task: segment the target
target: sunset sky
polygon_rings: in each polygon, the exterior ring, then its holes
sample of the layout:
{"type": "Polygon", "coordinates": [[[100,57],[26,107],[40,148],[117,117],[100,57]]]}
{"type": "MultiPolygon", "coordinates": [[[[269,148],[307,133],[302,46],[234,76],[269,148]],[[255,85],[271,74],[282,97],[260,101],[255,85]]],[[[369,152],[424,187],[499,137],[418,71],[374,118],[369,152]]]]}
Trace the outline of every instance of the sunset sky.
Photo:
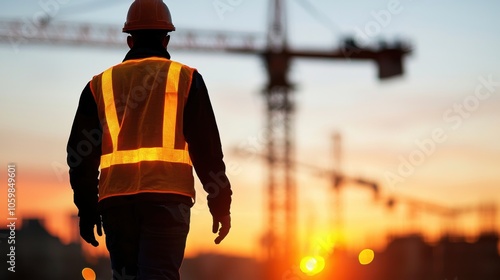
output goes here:
{"type": "MultiPolygon", "coordinates": [[[[498,33],[500,2],[491,0],[477,1],[458,1],[402,0],[304,1],[286,1],[290,48],[315,49],[331,49],[338,46],[341,38],[353,34],[364,44],[400,38],[413,45],[413,53],[405,62],[405,76],[388,81],[378,81],[375,65],[371,62],[296,60],[292,63],[291,78],[296,85],[295,135],[297,160],[327,168],[331,165],[331,136],[334,131],[341,132],[343,144],[343,172],[378,182],[384,195],[402,195],[451,207],[460,207],[485,203],[500,203],[500,67],[499,61],[500,37],[498,33]]],[[[1,196],[6,197],[7,163],[15,163],[17,170],[18,217],[44,217],[50,231],[68,241],[71,230],[66,216],[76,213],[67,174],[65,147],[81,91],[92,76],[121,61],[127,50],[125,42],[122,49],[19,44],[4,43],[0,45],[2,91],[0,95],[0,140],[1,196]]],[[[215,246],[204,192],[197,182],[198,200],[192,211],[192,224],[187,249],[188,255],[204,252],[219,252],[259,257],[263,253],[259,243],[265,219],[265,165],[258,157],[239,157],[231,151],[238,146],[250,146],[263,151],[264,103],[261,92],[266,79],[263,64],[259,57],[219,53],[195,53],[179,50],[171,50],[172,59],[197,68],[205,79],[216,115],[234,193],[232,213],[234,229],[221,245],[215,246]]],[[[266,33],[268,0],[219,1],[193,0],[188,3],[184,1],[167,1],[177,29],[229,30],[266,33]],[[230,9],[222,13],[213,4],[233,3],[230,9]]],[[[353,249],[382,246],[388,232],[406,232],[412,225],[404,211],[388,212],[381,200],[374,201],[369,189],[346,185],[342,197],[347,246],[353,249]]],[[[1,0],[0,19],[22,19],[27,22],[48,7],[40,3],[59,3],[49,7],[54,22],[85,22],[122,25],[131,1],[110,0],[98,7],[102,1],[25,1],[21,2],[1,0]]],[[[329,214],[333,209],[327,180],[298,168],[297,179],[299,199],[301,250],[307,251],[315,237],[327,234],[329,214]]],[[[463,232],[475,235],[479,221],[472,211],[458,221],[463,232]]],[[[439,216],[422,214],[429,236],[439,232],[439,216]]],[[[6,200],[0,197],[0,225],[6,221],[6,200]]],[[[174,31],[170,41],[176,40],[174,31]]]]}

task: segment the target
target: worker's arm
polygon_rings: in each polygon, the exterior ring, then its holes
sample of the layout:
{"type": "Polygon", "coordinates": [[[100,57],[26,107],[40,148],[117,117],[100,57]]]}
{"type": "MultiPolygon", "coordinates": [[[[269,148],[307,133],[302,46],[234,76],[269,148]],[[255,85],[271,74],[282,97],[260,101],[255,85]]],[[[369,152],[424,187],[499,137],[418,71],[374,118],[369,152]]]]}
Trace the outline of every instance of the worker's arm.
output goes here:
{"type": "Polygon", "coordinates": [[[97,106],[90,89],[90,84],[87,84],[81,95],[77,111],[75,116],[67,146],[67,163],[69,167],[69,173],[70,183],[74,193],[74,202],[78,209],[78,214],[80,218],[80,232],[83,239],[96,247],[98,244],[94,237],[93,230],[95,224],[99,233],[101,233],[100,223],[100,219],[97,208],[98,196],[98,180],[101,151],[101,141],[102,131],[97,111],[97,106]]]}
{"type": "MultiPolygon", "coordinates": [[[[193,75],[193,79],[184,113],[184,135],[189,147],[189,151],[192,162],[196,172],[205,190],[208,194],[207,198],[210,211],[214,219],[214,232],[215,230],[215,224],[221,223],[222,227],[219,236],[223,237],[227,234],[226,229],[230,224],[230,208],[232,192],[230,182],[226,175],[225,165],[223,161],[223,154],[221,146],[221,142],[215,117],[211,104],[206,86],[201,75],[195,71],[193,75]]],[[[217,243],[221,241],[220,237],[218,241],[217,243]]]]}

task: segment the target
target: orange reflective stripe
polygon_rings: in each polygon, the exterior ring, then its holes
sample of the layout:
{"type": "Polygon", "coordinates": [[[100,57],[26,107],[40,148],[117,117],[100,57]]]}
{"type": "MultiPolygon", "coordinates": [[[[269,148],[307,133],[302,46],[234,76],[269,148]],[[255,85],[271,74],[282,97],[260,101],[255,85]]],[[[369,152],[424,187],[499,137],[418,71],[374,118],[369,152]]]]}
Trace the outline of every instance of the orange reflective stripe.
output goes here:
{"type": "Polygon", "coordinates": [[[165,93],[163,124],[163,147],[174,148],[175,142],[175,133],[173,133],[176,129],[176,123],[178,100],[178,88],[180,77],[180,73],[182,66],[180,63],[172,62],[169,67],[165,93]]]}
{"type": "Polygon", "coordinates": [[[183,150],[167,149],[159,147],[160,148],[143,148],[132,150],[115,151],[111,154],[101,155],[101,168],[107,168],[112,165],[123,164],[131,164],[138,163],[142,161],[163,161],[177,163],[190,163],[189,154],[187,151],[183,150]]]}
{"type": "Polygon", "coordinates": [[[113,67],[103,72],[102,79],[102,86],[103,98],[105,109],[105,113],[107,125],[110,133],[112,143],[113,151],[117,151],[117,146],[118,136],[120,129],[116,107],[114,99],[114,94],[112,80],[112,73],[113,67]]]}

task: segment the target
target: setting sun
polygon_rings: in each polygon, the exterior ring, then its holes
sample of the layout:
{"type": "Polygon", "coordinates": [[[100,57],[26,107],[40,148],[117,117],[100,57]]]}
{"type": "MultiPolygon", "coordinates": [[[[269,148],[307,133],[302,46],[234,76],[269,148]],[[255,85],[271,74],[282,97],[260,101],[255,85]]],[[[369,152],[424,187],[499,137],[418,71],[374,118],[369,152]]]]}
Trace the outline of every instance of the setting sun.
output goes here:
{"type": "Polygon", "coordinates": [[[325,265],[325,261],[323,257],[319,256],[306,256],[301,260],[300,267],[301,271],[307,275],[311,276],[315,275],[319,273],[324,269],[325,265]]]}

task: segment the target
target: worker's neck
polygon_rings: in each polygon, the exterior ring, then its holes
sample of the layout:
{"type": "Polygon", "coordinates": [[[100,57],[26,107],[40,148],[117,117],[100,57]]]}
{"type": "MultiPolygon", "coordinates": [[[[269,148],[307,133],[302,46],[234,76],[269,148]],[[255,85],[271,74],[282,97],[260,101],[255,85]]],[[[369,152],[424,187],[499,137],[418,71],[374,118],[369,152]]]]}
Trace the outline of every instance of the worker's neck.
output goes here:
{"type": "Polygon", "coordinates": [[[148,47],[134,46],[134,47],[130,49],[130,50],[125,57],[124,61],[132,59],[138,59],[150,57],[160,57],[170,59],[170,55],[166,49],[162,47],[148,47]]]}

